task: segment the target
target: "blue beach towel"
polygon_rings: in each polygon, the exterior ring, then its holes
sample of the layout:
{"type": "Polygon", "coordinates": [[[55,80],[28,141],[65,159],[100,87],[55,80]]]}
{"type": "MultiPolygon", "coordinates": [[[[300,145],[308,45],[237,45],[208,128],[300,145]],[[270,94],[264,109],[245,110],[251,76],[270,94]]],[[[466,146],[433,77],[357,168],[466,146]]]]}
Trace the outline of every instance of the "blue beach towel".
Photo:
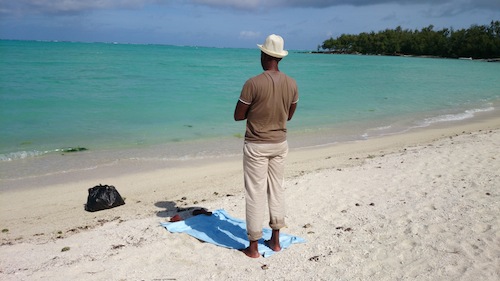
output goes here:
{"type": "MultiPolygon", "coordinates": [[[[225,210],[220,209],[213,212],[211,216],[203,215],[197,215],[182,221],[161,223],[167,230],[173,233],[186,233],[202,241],[231,249],[242,249],[249,246],[248,237],[246,231],[246,225],[245,221],[231,217],[225,210]]],[[[264,257],[268,257],[275,253],[275,252],[265,245],[263,241],[271,239],[272,229],[265,228],[263,231],[263,238],[258,241],[258,245],[259,253],[264,257]]],[[[303,238],[282,233],[280,233],[280,244],[282,249],[286,249],[292,244],[306,242],[303,238]]]]}

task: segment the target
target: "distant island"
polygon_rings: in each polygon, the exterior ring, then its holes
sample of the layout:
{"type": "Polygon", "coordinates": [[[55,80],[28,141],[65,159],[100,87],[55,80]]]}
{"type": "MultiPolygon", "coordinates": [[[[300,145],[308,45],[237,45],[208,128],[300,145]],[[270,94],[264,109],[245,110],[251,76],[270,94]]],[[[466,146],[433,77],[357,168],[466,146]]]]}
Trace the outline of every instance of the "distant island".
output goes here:
{"type": "Polygon", "coordinates": [[[315,53],[354,54],[379,55],[406,56],[421,56],[470,59],[483,59],[493,61],[500,61],[500,21],[491,21],[491,25],[473,25],[467,29],[454,30],[453,28],[446,28],[439,30],[435,30],[433,25],[417,30],[402,29],[400,25],[395,29],[388,29],[378,32],[362,33],[355,35],[343,34],[336,38],[332,38],[325,40],[315,53]]]}

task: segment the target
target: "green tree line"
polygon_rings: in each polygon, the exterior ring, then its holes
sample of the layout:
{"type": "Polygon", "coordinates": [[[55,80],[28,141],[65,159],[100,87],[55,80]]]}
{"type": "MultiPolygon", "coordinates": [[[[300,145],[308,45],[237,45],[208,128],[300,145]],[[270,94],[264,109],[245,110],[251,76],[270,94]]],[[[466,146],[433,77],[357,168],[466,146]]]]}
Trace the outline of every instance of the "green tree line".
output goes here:
{"type": "Polygon", "coordinates": [[[451,58],[468,57],[477,59],[500,58],[500,21],[492,21],[489,26],[485,25],[473,25],[467,29],[454,30],[453,28],[444,28],[440,30],[435,30],[433,25],[417,30],[402,29],[399,25],[396,29],[388,29],[379,32],[363,33],[356,35],[343,34],[335,39],[331,38],[324,41],[321,47],[324,50],[335,53],[347,53],[351,54],[355,53],[368,54],[395,55],[434,56],[451,58]]]}

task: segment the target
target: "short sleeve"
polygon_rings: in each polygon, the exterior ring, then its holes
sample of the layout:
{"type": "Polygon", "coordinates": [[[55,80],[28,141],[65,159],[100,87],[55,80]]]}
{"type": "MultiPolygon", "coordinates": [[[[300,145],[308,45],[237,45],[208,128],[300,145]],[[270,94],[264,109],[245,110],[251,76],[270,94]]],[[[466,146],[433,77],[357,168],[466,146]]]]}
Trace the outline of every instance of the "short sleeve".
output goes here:
{"type": "Polygon", "coordinates": [[[248,79],[243,86],[239,99],[242,103],[249,105],[253,102],[254,96],[254,85],[251,79],[248,79]]]}
{"type": "Polygon", "coordinates": [[[294,87],[293,87],[294,89],[292,101],[292,104],[294,104],[298,103],[299,99],[298,87],[297,86],[296,81],[292,79],[293,83],[294,83],[294,87]]]}

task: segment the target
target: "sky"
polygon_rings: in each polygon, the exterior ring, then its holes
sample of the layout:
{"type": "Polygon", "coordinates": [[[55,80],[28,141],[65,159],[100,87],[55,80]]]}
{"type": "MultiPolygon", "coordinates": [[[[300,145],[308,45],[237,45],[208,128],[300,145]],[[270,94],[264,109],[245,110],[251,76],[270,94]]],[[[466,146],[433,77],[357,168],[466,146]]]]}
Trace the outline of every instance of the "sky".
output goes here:
{"type": "Polygon", "coordinates": [[[446,28],[462,29],[475,25],[489,25],[492,20],[500,20],[500,0],[0,0],[0,39],[95,42],[111,42],[141,44],[162,44],[184,46],[226,47],[231,48],[255,48],[257,44],[262,44],[269,34],[280,34],[285,40],[285,49],[294,50],[316,50],[326,39],[338,37],[342,34],[356,34],[395,28],[400,26],[404,29],[420,29],[433,25],[435,30],[446,28]]]}

